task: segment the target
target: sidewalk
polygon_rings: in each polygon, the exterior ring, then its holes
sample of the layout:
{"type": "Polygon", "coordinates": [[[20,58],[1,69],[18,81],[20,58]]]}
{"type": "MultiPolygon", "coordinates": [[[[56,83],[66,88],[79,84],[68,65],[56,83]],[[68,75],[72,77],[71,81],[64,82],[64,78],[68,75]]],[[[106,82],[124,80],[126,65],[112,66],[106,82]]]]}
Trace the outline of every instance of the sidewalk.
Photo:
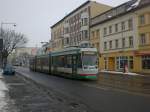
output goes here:
{"type": "Polygon", "coordinates": [[[2,74],[0,74],[0,112],[18,112],[18,111],[15,105],[14,106],[14,102],[9,96],[9,89],[4,81],[4,76],[3,78],[2,74]]]}
{"type": "Polygon", "coordinates": [[[4,89],[1,86],[0,89],[0,112],[93,112],[89,110],[88,107],[75,99],[65,96],[64,95],[53,90],[48,89],[43,87],[28,79],[18,75],[14,75],[16,76],[3,76],[2,80],[1,78],[0,81],[0,85],[4,85],[4,89]],[[3,91],[5,91],[5,96],[3,96],[1,95],[3,91]]]}
{"type": "Polygon", "coordinates": [[[129,73],[131,72],[126,73],[113,71],[100,71],[99,73],[98,82],[99,84],[107,86],[111,86],[111,87],[120,89],[132,92],[142,93],[146,94],[150,94],[150,76],[148,75],[139,74],[135,73],[129,73]]]}

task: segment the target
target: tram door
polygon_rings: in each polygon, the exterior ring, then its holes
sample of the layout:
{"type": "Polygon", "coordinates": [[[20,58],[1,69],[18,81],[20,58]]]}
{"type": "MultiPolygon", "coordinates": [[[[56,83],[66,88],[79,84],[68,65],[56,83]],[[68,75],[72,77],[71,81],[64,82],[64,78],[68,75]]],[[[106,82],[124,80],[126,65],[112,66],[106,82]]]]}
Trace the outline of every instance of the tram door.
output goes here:
{"type": "Polygon", "coordinates": [[[74,76],[77,72],[77,56],[76,55],[72,55],[72,73],[74,76]]]}
{"type": "Polygon", "coordinates": [[[51,56],[49,56],[49,74],[51,74],[51,64],[52,66],[51,61],[51,56]]]}

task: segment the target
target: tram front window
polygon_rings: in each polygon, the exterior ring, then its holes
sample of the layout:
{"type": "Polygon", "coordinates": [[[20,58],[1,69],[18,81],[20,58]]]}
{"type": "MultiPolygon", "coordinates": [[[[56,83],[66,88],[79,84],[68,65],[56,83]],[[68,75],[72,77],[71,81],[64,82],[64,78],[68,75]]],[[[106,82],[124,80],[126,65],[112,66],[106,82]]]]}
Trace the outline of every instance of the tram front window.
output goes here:
{"type": "Polygon", "coordinates": [[[97,58],[96,54],[91,54],[93,53],[89,54],[83,54],[82,59],[83,66],[96,66],[97,64],[97,58]]]}

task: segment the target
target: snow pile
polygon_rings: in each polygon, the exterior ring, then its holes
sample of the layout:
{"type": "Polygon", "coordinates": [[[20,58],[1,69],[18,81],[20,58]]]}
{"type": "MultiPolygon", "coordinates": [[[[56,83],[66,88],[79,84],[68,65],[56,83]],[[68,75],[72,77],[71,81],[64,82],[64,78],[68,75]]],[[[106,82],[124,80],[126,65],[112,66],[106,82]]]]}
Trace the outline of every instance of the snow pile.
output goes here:
{"type": "Polygon", "coordinates": [[[138,0],[128,8],[127,9],[126,11],[130,11],[131,9],[135,8],[140,4],[141,0],[138,0]]]}
{"type": "Polygon", "coordinates": [[[141,0],[137,0],[134,4],[130,5],[133,7],[136,7],[140,4],[141,0]]]}
{"type": "Polygon", "coordinates": [[[137,76],[135,75],[140,75],[143,76],[140,74],[129,72],[126,73],[114,71],[107,71],[103,70],[100,72],[108,73],[117,74],[121,74],[132,75],[137,76]]]}

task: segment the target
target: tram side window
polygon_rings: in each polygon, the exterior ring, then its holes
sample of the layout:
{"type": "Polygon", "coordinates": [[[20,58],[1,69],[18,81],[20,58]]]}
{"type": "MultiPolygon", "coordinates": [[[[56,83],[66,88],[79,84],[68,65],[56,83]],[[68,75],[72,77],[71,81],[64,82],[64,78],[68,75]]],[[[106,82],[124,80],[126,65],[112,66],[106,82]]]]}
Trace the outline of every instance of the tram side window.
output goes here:
{"type": "Polygon", "coordinates": [[[78,63],[77,61],[78,64],[78,68],[82,68],[82,63],[81,54],[79,54],[78,57],[78,63]]]}
{"type": "Polygon", "coordinates": [[[48,57],[46,57],[44,58],[45,62],[44,60],[45,64],[45,66],[48,66],[49,62],[49,61],[48,57]]]}
{"type": "Polygon", "coordinates": [[[67,63],[66,61],[67,67],[67,68],[71,68],[72,66],[72,56],[71,55],[67,55],[66,57],[67,61],[66,59],[67,63]]]}
{"type": "Polygon", "coordinates": [[[52,64],[53,66],[57,66],[57,57],[52,57],[52,64]]]}
{"type": "Polygon", "coordinates": [[[58,62],[59,66],[58,64],[59,67],[64,67],[65,61],[65,60],[64,56],[58,56],[58,60],[59,64],[58,62]]]}
{"type": "Polygon", "coordinates": [[[43,66],[47,65],[46,64],[45,61],[46,59],[45,58],[41,58],[42,63],[40,64],[43,66]]]}
{"type": "Polygon", "coordinates": [[[40,59],[37,60],[37,64],[39,67],[40,63],[40,59]]]}

